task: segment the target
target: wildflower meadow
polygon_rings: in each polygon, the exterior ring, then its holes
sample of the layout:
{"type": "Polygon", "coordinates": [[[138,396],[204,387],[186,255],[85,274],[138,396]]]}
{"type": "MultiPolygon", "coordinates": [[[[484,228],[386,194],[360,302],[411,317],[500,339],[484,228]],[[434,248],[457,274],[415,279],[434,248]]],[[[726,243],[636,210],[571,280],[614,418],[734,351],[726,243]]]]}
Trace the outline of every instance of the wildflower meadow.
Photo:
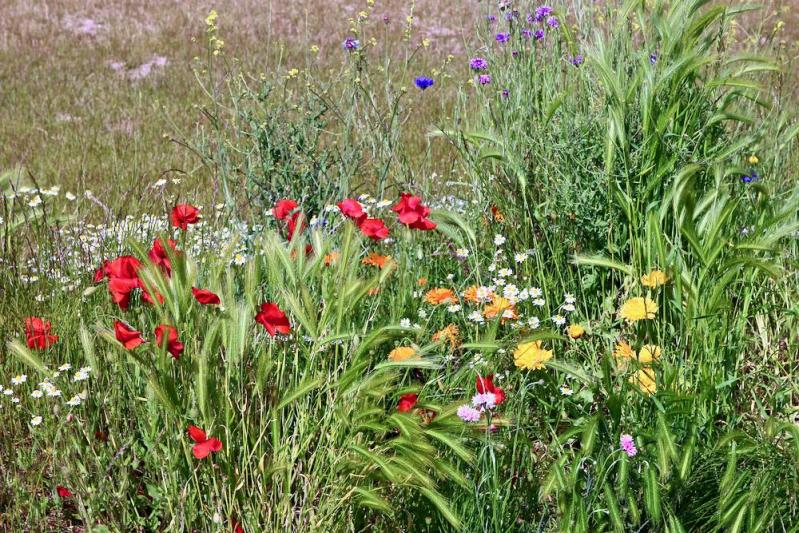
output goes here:
{"type": "Polygon", "coordinates": [[[794,3],[639,0],[588,2],[382,0],[177,2],[8,2],[0,6],[0,423],[0,530],[5,531],[464,532],[799,531],[799,131],[794,3]]]}

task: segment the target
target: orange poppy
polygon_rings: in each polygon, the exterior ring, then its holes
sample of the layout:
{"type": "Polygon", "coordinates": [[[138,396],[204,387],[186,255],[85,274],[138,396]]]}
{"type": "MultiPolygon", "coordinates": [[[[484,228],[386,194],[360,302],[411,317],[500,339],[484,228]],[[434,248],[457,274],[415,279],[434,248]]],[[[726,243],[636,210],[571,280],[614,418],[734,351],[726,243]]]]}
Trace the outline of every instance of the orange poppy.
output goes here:
{"type": "Polygon", "coordinates": [[[378,254],[373,252],[366,257],[362,260],[362,264],[367,265],[378,267],[380,269],[384,268],[384,267],[391,259],[391,257],[378,254]]]}

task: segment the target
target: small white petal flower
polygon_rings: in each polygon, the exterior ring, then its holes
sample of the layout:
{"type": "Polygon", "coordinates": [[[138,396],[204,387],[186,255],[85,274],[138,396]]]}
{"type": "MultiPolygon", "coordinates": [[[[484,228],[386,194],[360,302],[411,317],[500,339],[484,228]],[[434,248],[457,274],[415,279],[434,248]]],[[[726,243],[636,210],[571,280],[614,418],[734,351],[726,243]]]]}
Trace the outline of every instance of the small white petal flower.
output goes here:
{"type": "Polygon", "coordinates": [[[38,416],[34,416],[30,421],[30,424],[33,426],[38,426],[42,423],[43,419],[42,417],[37,415],[38,416]]]}

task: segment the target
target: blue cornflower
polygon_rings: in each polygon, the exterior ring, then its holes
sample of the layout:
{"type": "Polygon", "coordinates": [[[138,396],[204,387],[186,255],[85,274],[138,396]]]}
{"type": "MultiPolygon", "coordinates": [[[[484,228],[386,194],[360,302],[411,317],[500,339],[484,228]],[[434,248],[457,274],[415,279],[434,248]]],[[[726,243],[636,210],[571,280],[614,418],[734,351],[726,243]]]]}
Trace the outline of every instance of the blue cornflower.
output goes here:
{"type": "Polygon", "coordinates": [[[542,29],[536,29],[533,34],[536,40],[540,41],[544,39],[545,35],[545,31],[542,29]]]}
{"type": "Polygon", "coordinates": [[[496,34],[496,41],[500,43],[504,43],[508,41],[509,41],[510,37],[509,33],[506,32],[504,33],[501,32],[496,34]]]}
{"type": "Polygon", "coordinates": [[[415,79],[415,84],[419,89],[424,90],[434,85],[434,80],[431,78],[422,76],[415,79]]]}
{"type": "Polygon", "coordinates": [[[759,174],[755,171],[753,170],[750,175],[745,175],[741,177],[741,181],[744,183],[750,183],[759,180],[760,178],[759,174]]]}
{"type": "Polygon", "coordinates": [[[577,54],[579,55],[570,57],[570,61],[574,66],[578,66],[582,64],[584,61],[584,57],[585,56],[577,54]]]}
{"type": "Polygon", "coordinates": [[[343,44],[343,48],[347,50],[351,51],[359,49],[360,45],[360,41],[352,37],[347,37],[343,44]]]}

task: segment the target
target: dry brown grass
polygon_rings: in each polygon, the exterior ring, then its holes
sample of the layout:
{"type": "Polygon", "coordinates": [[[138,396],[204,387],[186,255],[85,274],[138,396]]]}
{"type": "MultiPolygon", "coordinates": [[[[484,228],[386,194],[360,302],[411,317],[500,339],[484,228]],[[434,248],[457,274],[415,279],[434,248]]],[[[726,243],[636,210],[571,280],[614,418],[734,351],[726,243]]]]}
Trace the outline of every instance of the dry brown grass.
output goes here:
{"type": "MultiPolygon", "coordinates": [[[[165,140],[164,133],[189,138],[202,116],[194,106],[203,99],[193,73],[193,58],[205,55],[204,18],[213,6],[219,13],[220,36],[224,39],[227,58],[238,57],[250,73],[272,73],[279,63],[288,66],[307,60],[309,45],[320,46],[319,61],[337,65],[342,59],[341,42],[348,32],[348,19],[367,7],[366,2],[354,3],[346,0],[288,2],[245,0],[213,2],[197,0],[68,0],[56,2],[41,0],[5,0],[0,8],[0,169],[21,164],[41,186],[57,185],[76,194],[90,188],[98,197],[114,200],[122,191],[141,188],[171,168],[191,173],[194,185],[203,186],[208,177],[188,150],[165,140]],[[134,80],[136,69],[159,55],[167,59],[165,67],[153,66],[148,76],[134,80]],[[115,72],[112,63],[124,65],[115,72]],[[90,20],[97,24],[92,33],[90,20]]],[[[434,62],[451,53],[461,53],[474,16],[475,1],[417,1],[412,40],[432,39],[429,51],[434,62]]],[[[398,0],[377,3],[371,14],[384,34],[376,35],[388,49],[399,48],[410,3],[398,0]]]]}

